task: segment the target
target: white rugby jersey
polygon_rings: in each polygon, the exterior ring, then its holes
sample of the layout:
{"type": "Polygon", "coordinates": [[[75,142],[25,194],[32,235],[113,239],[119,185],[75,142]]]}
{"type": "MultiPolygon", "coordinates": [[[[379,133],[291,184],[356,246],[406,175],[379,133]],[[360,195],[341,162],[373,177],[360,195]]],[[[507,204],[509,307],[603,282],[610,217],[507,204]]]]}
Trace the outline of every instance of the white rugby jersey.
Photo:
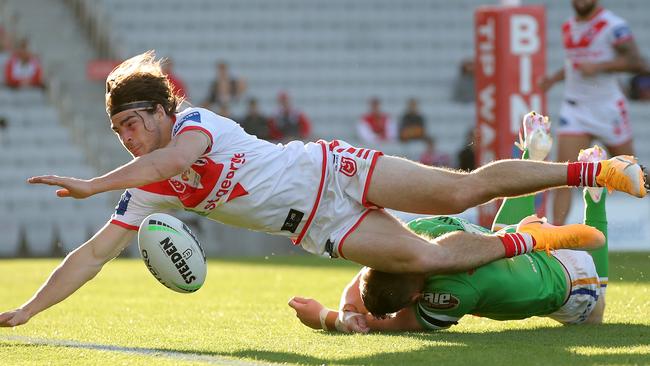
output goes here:
{"type": "Polygon", "coordinates": [[[201,108],[189,108],[176,115],[172,131],[172,138],[187,131],[200,130],[210,137],[210,147],[191,167],[181,174],[164,181],[125,190],[111,218],[112,223],[130,229],[137,230],[142,220],[151,213],[170,208],[178,208],[193,212],[219,222],[249,229],[287,236],[299,244],[313,218],[320,199],[326,172],[325,145],[317,143],[290,142],[286,145],[276,145],[247,134],[236,122],[201,108]]]}
{"type": "Polygon", "coordinates": [[[601,8],[591,19],[584,21],[577,21],[574,17],[564,23],[562,28],[563,40],[566,56],[564,68],[565,72],[565,98],[575,100],[590,100],[617,99],[623,96],[618,83],[616,73],[600,73],[591,77],[583,77],[581,73],[576,67],[581,63],[596,63],[610,61],[616,57],[614,46],[622,42],[632,39],[633,35],[625,21],[608,10],[601,8]]]}

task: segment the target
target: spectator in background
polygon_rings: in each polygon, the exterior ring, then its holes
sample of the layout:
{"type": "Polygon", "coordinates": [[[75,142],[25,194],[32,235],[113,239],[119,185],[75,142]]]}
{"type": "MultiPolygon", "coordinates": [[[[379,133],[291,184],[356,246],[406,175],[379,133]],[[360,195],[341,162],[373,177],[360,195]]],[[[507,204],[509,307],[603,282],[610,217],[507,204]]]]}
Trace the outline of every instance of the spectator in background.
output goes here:
{"type": "Polygon", "coordinates": [[[218,107],[225,105],[229,106],[234,103],[237,103],[246,90],[246,84],[244,80],[233,77],[228,70],[228,64],[222,61],[217,63],[217,77],[211,82],[207,100],[201,105],[205,108],[209,108],[215,105],[218,107]]]}
{"type": "Polygon", "coordinates": [[[419,111],[417,98],[410,98],[407,103],[407,109],[401,119],[399,129],[399,137],[402,142],[405,142],[411,140],[420,140],[426,138],[425,124],[425,120],[419,111]]]}
{"type": "Polygon", "coordinates": [[[171,84],[173,89],[177,95],[187,98],[188,97],[187,90],[184,83],[182,81],[173,71],[174,64],[172,60],[168,58],[163,61],[161,65],[162,71],[168,78],[171,84]]]}
{"type": "Polygon", "coordinates": [[[449,167],[451,162],[449,155],[443,153],[439,153],[436,148],[436,142],[434,137],[429,136],[424,138],[426,145],[425,151],[420,155],[419,161],[420,163],[428,166],[445,167],[449,167]]]}
{"type": "Polygon", "coordinates": [[[218,112],[217,114],[223,117],[230,118],[231,118],[231,113],[230,108],[228,104],[223,104],[219,106],[218,112]]]}
{"type": "Polygon", "coordinates": [[[459,74],[455,82],[452,99],[453,101],[461,103],[472,103],[475,99],[475,79],[474,75],[475,71],[475,64],[473,60],[468,58],[461,61],[459,74]]]}
{"type": "Polygon", "coordinates": [[[243,129],[249,134],[256,136],[261,139],[269,140],[271,138],[269,126],[269,119],[260,113],[258,107],[257,98],[250,98],[248,104],[248,109],[246,115],[239,122],[243,129]]]}
{"type": "Polygon", "coordinates": [[[27,40],[21,40],[14,52],[7,61],[5,67],[5,82],[8,86],[13,88],[32,87],[44,87],[42,76],[42,68],[39,60],[29,51],[27,40]]]}
{"type": "Polygon", "coordinates": [[[0,145],[5,145],[8,143],[7,134],[6,132],[9,126],[7,120],[4,116],[0,116],[0,145]]]}
{"type": "Polygon", "coordinates": [[[12,47],[12,38],[8,31],[0,24],[0,65],[5,65],[11,55],[12,47]]]}
{"type": "Polygon", "coordinates": [[[458,151],[457,156],[459,165],[459,169],[470,172],[476,168],[475,156],[475,152],[474,148],[475,144],[475,128],[470,128],[467,132],[465,137],[465,141],[464,145],[462,149],[458,151]]]}
{"type": "Polygon", "coordinates": [[[391,142],[397,140],[397,128],[396,124],[387,113],[382,112],[380,98],[374,97],[369,100],[369,112],[361,117],[357,125],[357,131],[360,138],[364,143],[369,144],[380,142],[391,142]]]}
{"type": "Polygon", "coordinates": [[[275,115],[270,119],[269,124],[271,139],[280,141],[305,140],[309,138],[311,130],[311,124],[308,118],[303,112],[292,107],[289,95],[284,91],[279,93],[277,99],[279,108],[275,115]]]}

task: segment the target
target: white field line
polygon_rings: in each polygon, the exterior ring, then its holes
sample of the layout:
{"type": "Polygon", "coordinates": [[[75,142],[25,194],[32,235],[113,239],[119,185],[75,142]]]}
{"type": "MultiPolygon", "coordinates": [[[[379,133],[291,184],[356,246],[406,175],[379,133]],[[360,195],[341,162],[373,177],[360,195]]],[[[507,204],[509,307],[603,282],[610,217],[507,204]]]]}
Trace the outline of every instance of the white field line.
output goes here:
{"type": "Polygon", "coordinates": [[[203,355],[199,353],[189,353],[145,348],[129,347],[81,342],[66,340],[38,338],[21,336],[0,336],[0,340],[19,342],[23,343],[50,346],[76,348],[129,354],[146,356],[167,358],[175,360],[197,362],[203,362],[213,365],[236,366],[249,366],[280,365],[276,363],[264,362],[250,360],[240,360],[233,358],[209,355],[203,355]]]}

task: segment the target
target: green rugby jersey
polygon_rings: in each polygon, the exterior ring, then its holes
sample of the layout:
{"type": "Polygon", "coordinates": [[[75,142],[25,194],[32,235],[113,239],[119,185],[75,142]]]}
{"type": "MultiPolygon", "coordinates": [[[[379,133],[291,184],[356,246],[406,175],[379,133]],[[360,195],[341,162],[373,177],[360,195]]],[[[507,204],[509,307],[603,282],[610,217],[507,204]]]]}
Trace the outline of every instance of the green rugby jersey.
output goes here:
{"type": "MultiPolygon", "coordinates": [[[[557,260],[543,252],[534,253],[498,260],[469,272],[450,275],[434,275],[427,278],[422,297],[414,306],[417,318],[423,327],[430,329],[445,329],[456,323],[464,314],[471,314],[498,320],[524,319],[528,317],[549,314],[559,309],[565,300],[567,285],[563,267],[557,260]]],[[[435,237],[454,231],[462,231],[478,233],[490,233],[489,230],[455,217],[440,216],[436,217],[417,219],[408,224],[409,228],[420,235],[435,237]]],[[[503,230],[510,232],[514,231],[514,225],[503,230]]]]}

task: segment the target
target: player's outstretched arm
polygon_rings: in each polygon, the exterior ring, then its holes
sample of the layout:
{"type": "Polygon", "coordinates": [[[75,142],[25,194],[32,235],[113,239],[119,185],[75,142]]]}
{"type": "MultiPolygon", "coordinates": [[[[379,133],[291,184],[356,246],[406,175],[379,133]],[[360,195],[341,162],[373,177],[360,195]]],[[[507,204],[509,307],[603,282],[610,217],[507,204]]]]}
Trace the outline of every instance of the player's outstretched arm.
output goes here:
{"type": "Polygon", "coordinates": [[[12,311],[5,312],[0,314],[0,327],[11,327],[21,325],[28,322],[33,316],[65,299],[87,282],[97,275],[105,263],[114,258],[127,246],[135,233],[135,231],[125,229],[113,224],[108,223],[98,233],[77,249],[69,254],[57,268],[52,273],[48,279],[32,298],[19,308],[12,311]]]}
{"type": "Polygon", "coordinates": [[[68,177],[61,177],[53,175],[38,176],[30,178],[28,182],[34,184],[46,184],[62,187],[56,192],[59,197],[85,198],[98,193],[114,190],[132,188],[165,180],[181,173],[187,169],[206,151],[210,142],[207,136],[201,132],[195,131],[189,131],[179,135],[167,146],[136,158],[130,162],[100,177],[85,180],[68,177]]]}
{"type": "Polygon", "coordinates": [[[370,331],[418,331],[424,329],[417,320],[413,307],[408,307],[401,310],[392,317],[383,319],[378,319],[367,313],[358,315],[357,317],[362,317],[366,326],[355,330],[344,330],[335,324],[339,312],[327,308],[314,299],[298,297],[294,297],[289,301],[288,305],[296,311],[296,315],[303,324],[313,329],[321,329],[331,331],[337,331],[357,333],[367,333],[370,331]]]}

